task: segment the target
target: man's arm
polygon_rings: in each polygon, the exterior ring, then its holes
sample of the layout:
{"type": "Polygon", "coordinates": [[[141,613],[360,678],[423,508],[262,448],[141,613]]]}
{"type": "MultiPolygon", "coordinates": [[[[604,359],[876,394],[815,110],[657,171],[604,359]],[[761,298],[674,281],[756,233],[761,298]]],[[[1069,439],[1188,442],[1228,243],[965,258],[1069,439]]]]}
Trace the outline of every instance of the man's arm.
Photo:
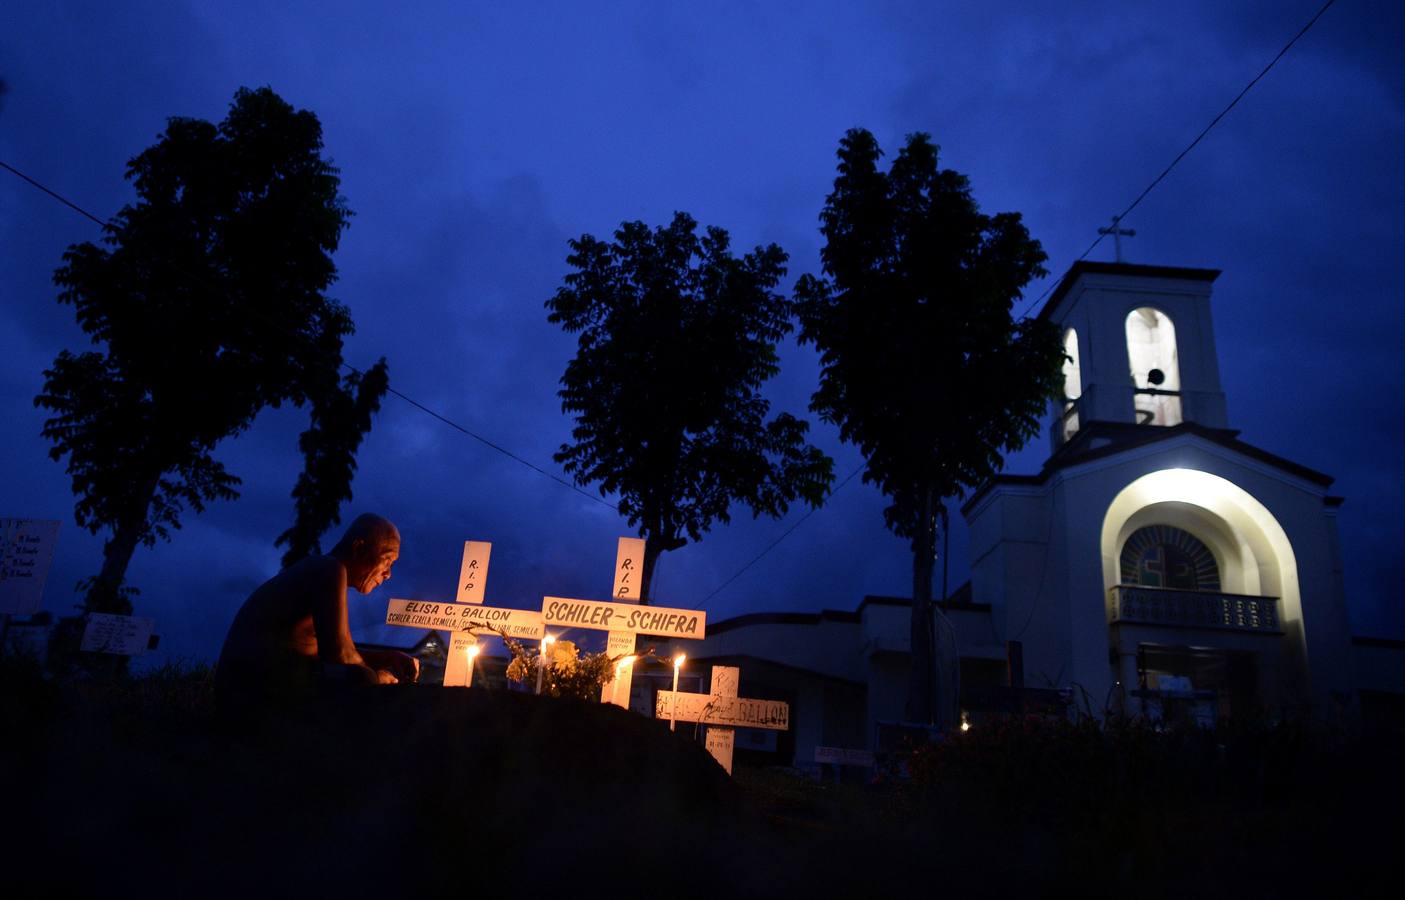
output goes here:
{"type": "Polygon", "coordinates": [[[367,665],[375,669],[389,671],[400,681],[406,681],[413,682],[418,680],[420,668],[419,660],[409,654],[399,651],[383,651],[365,650],[360,652],[367,665]]]}
{"type": "Polygon", "coordinates": [[[339,562],[329,557],[325,565],[318,568],[309,587],[311,596],[314,627],[318,645],[318,657],[324,666],[350,666],[365,669],[369,679],[381,683],[394,683],[398,680],[389,671],[372,669],[356,648],[350,633],[347,605],[347,580],[345,567],[339,562]]]}

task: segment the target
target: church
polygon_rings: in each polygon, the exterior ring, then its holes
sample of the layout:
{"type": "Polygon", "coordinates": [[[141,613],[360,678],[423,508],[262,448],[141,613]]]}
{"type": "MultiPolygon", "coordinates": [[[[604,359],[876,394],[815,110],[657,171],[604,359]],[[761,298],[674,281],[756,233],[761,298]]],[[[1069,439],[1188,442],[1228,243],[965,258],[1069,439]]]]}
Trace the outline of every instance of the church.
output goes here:
{"type": "MultiPolygon", "coordinates": [[[[1050,412],[1050,455],[1035,475],[1001,475],[976,490],[960,508],[970,530],[971,580],[940,606],[939,682],[957,702],[962,726],[978,727],[983,715],[1014,710],[1122,714],[1209,724],[1232,717],[1301,717],[1340,725],[1358,721],[1363,712],[1398,711],[1405,696],[1405,643],[1352,637],[1344,594],[1337,519],[1343,500],[1331,492],[1332,477],[1256,447],[1232,429],[1219,373],[1210,302],[1218,270],[1083,261],[1067,271],[1039,315],[1061,329],[1066,354],[1064,399],[1050,412]]],[[[689,655],[691,665],[740,665],[744,694],[792,702],[792,731],[779,736],[757,735],[759,758],[799,765],[811,763],[816,746],[882,750],[901,723],[908,676],[910,599],[869,596],[852,610],[751,615],[709,624],[707,640],[671,648],[689,655]]]]}

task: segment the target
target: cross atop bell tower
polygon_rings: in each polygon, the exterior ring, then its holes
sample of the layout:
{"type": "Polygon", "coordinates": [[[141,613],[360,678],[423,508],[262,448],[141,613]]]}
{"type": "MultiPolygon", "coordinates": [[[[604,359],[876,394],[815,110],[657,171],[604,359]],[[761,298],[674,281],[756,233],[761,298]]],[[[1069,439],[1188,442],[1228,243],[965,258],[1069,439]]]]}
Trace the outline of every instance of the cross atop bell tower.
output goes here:
{"type": "Polygon", "coordinates": [[[1124,229],[1120,227],[1121,215],[1113,215],[1111,227],[1099,227],[1098,232],[1102,236],[1111,235],[1114,240],[1115,261],[1120,264],[1123,260],[1120,241],[1122,236],[1135,237],[1137,232],[1133,229],[1124,229]]]}

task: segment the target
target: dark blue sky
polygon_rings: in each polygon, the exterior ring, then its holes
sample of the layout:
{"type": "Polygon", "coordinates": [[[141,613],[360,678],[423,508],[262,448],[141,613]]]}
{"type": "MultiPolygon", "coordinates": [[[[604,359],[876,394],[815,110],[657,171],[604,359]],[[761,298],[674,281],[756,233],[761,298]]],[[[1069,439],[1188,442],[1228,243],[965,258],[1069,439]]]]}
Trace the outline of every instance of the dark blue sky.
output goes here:
{"type": "MultiPolygon", "coordinates": [[[[266,85],[319,116],[355,219],[336,257],[342,278],[333,293],[351,307],[359,328],[346,353],[358,365],[389,357],[393,386],[545,467],[570,430],[554,391],[574,341],[546,322],[543,306],[565,271],[566,240],[585,232],[606,236],[625,218],[663,224],[677,208],[730,230],[739,249],[775,240],[792,255],[788,282],[818,266],[817,215],[833,178],[836,143],[847,127],[867,126],[891,152],[909,131],[931,132],[946,164],[967,174],[986,211],[1022,210],[1056,277],[1318,9],[1319,0],[1232,3],[508,4],[414,3],[414,14],[368,3],[78,4],[10,0],[0,12],[0,157],[106,217],[131,198],[123,163],[153,141],[171,114],[221,119],[236,87],[266,85]]],[[[1405,328],[1398,277],[1405,195],[1397,167],[1405,155],[1405,10],[1393,2],[1342,0],[1128,219],[1130,262],[1223,268],[1213,307],[1231,422],[1247,441],[1337,477],[1348,596],[1357,632],[1405,635],[1392,572],[1405,539],[1399,337],[1405,328]]],[[[358,634],[381,640],[386,597],[451,597],[463,539],[494,542],[487,598],[504,605],[535,606],[543,593],[600,595],[608,590],[615,537],[629,532],[614,514],[389,397],[363,450],[350,513],[378,510],[400,523],[405,551],[390,585],[351,605],[358,634]]],[[[99,237],[95,225],[0,172],[0,486],[0,514],[64,519],[45,607],[65,611],[74,581],[97,570],[101,543],[73,526],[69,482],[38,436],[44,416],[31,405],[49,361],[85,341],[49,281],[66,245],[99,237]]],[[[303,412],[273,411],[219,454],[245,482],[244,497],[191,518],[171,543],[138,552],[129,577],[142,590],[138,612],[157,617],[164,657],[211,658],[239,601],[278,567],[272,540],[290,522],[303,412]]],[[[706,607],[715,619],[748,611],[853,608],[864,594],[910,591],[908,547],[882,528],[882,497],[856,480],[706,607]]],[[[734,522],[661,562],[658,602],[694,607],[800,516],[754,522],[742,511],[734,522]]],[[[771,394],[777,407],[803,414],[818,371],[812,349],[789,346],[771,394]]],[[[842,478],[859,463],[828,425],[814,426],[842,478]]],[[[952,542],[952,587],[967,576],[965,535],[959,524],[952,542]]],[[[1036,471],[1048,448],[1042,438],[1010,462],[1012,471],[1036,471]]]]}

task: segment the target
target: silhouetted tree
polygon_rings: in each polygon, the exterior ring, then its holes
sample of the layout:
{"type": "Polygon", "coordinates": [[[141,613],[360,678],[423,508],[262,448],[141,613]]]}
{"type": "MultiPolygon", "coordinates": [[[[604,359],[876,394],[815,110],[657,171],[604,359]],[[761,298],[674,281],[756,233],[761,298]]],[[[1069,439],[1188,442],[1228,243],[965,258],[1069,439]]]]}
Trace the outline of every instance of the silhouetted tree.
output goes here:
{"type": "Polygon", "coordinates": [[[802,342],[813,342],[821,355],[822,372],[810,409],[839,426],[842,439],[859,447],[866,459],[864,481],[876,484],[891,501],[884,513],[887,527],[910,542],[913,553],[912,678],[906,714],[911,722],[933,722],[932,678],[934,659],[932,584],[938,516],[945,522],[946,504],[998,472],[1005,453],[1016,450],[1039,431],[1039,417],[1061,384],[1062,353],[1055,330],[1044,322],[1012,319],[1011,308],[1032,276],[1043,275],[1046,256],[1015,213],[981,214],[964,175],[938,167],[938,149],[925,134],[911,135],[886,174],[877,168],[881,150],[869,131],[854,128],[840,141],[838,174],[821,215],[823,279],[804,275],[795,288],[802,342]]]}
{"type": "Polygon", "coordinates": [[[779,370],[775,344],[793,329],[791,303],[773,289],[785,273],[786,254],[773,243],[737,259],[730,253],[728,232],[715,226],[699,237],[692,217],[679,212],[668,226],[651,229],[642,222],[623,222],[611,244],[587,235],[572,241],[568,262],[574,269],[547,305],[550,321],[579,336],[578,351],[561,378],[563,410],[575,416],[574,444],[564,444],[554,458],[582,485],[597,483],[602,494],[617,493],[620,511],[647,541],[641,589],[645,603],[650,597],[655,564],[660,554],[700,539],[715,521],[727,522],[732,504],[740,501],[756,514],[781,515],[796,498],[815,506],[822,502],[832,478],[832,460],[803,441],[809,425],[785,412],[768,419],[770,405],[758,391],[779,370]]]}
{"type": "Polygon", "coordinates": [[[292,492],[297,505],[295,523],[278,537],[276,546],[288,546],[281,563],[285,567],[321,550],[320,537],[330,528],[339,523],[341,504],[352,497],[351,484],[356,468],[355,453],[366,433],[388,387],[388,377],[386,363],[382,360],[363,374],[354,372],[346,376],[344,386],[312,398],[312,426],[300,436],[299,446],[305,457],[305,467],[292,492]]]}
{"type": "MultiPolygon", "coordinates": [[[[355,450],[348,432],[369,427],[369,417],[334,426],[335,438],[323,434],[329,420],[337,420],[347,390],[358,389],[357,409],[373,409],[365,382],[343,388],[339,372],[343,339],[354,330],[347,308],[323,294],[337,276],[331,256],[351,215],[339,193],[338,172],[324,156],[320,124],[313,112],[294,109],[268,88],[237,91],[227,117],[217,125],[199,119],[172,118],[156,143],[128,163],[127,174],[139,196],[106,226],[102,247],[89,242],[70,246],[53,278],[98,350],[58,355],[35,402],[54,413],[42,429],[55,460],[65,457],[77,499],[74,518],[93,533],[108,531],[101,571],[88,585],[87,611],[131,612],[122,587],[134,548],[167,538],[187,507],[199,513],[211,500],[236,498],[239,480],[211,455],[219,441],[246,430],[263,407],[312,402],[315,422],[305,441],[309,467],[300,483],[299,516],[288,542],[302,548],[315,521],[327,519],[325,498],[347,495],[345,456],[355,450]]],[[[372,385],[384,391],[384,371],[372,385]]]]}

